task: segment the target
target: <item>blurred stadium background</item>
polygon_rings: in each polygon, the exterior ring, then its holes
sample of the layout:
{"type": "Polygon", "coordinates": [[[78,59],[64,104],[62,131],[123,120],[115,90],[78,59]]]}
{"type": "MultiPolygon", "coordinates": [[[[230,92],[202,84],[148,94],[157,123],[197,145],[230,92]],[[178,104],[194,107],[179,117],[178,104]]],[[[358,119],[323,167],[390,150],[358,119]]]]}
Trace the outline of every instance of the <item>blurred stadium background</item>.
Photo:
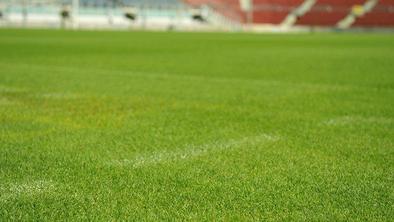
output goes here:
{"type": "Polygon", "coordinates": [[[266,31],[319,30],[338,30],[377,29],[392,30],[394,26],[394,0],[0,0],[0,26],[7,27],[34,27],[110,29],[147,29],[176,30],[233,30],[266,31]]]}

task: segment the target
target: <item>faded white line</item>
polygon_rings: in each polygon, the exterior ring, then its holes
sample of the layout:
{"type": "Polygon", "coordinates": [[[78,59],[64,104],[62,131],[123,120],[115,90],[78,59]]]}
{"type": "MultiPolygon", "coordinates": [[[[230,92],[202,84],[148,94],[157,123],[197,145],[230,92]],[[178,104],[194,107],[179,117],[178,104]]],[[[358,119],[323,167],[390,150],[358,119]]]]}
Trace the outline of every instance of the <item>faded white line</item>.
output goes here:
{"type": "Polygon", "coordinates": [[[394,122],[392,118],[380,117],[371,117],[351,116],[342,116],[344,117],[339,117],[330,119],[325,121],[323,121],[323,124],[331,126],[354,125],[355,124],[391,124],[394,122]]]}
{"type": "Polygon", "coordinates": [[[172,151],[165,151],[148,154],[141,155],[131,159],[114,160],[109,162],[109,165],[116,166],[124,166],[136,168],[154,165],[167,162],[172,162],[184,160],[206,155],[215,152],[229,149],[233,149],[238,147],[242,145],[255,145],[266,142],[273,142],[279,140],[279,137],[265,134],[260,135],[252,137],[247,137],[237,140],[230,140],[224,143],[216,142],[211,143],[199,146],[194,145],[190,145],[178,150],[172,151]]]}
{"type": "Polygon", "coordinates": [[[15,87],[8,86],[2,85],[0,85],[0,93],[10,93],[21,92],[25,91],[24,89],[15,87]]]}
{"type": "Polygon", "coordinates": [[[13,105],[17,103],[6,98],[0,97],[0,106],[2,106],[13,105]]]}
{"type": "Polygon", "coordinates": [[[66,99],[77,99],[83,97],[77,94],[65,93],[46,93],[44,94],[37,94],[36,97],[47,99],[57,99],[61,100],[66,99]]]}
{"type": "Polygon", "coordinates": [[[34,197],[34,196],[53,191],[53,190],[55,186],[53,182],[51,181],[42,180],[39,180],[30,182],[23,183],[19,183],[11,184],[0,186],[0,200],[7,201],[5,200],[14,199],[22,196],[29,197],[34,197]]]}

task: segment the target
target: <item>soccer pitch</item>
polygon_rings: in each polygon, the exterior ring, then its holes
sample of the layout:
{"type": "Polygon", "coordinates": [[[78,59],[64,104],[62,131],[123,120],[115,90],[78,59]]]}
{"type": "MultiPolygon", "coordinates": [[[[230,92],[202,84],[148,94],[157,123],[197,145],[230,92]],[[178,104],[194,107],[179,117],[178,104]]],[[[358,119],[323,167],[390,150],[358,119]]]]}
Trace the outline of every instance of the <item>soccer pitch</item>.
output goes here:
{"type": "Polygon", "coordinates": [[[394,36],[381,34],[323,34],[277,35],[200,33],[98,32],[27,30],[3,30],[0,35],[0,221],[16,220],[41,221],[68,220],[136,221],[181,220],[204,221],[288,221],[391,221],[394,216],[394,36]]]}

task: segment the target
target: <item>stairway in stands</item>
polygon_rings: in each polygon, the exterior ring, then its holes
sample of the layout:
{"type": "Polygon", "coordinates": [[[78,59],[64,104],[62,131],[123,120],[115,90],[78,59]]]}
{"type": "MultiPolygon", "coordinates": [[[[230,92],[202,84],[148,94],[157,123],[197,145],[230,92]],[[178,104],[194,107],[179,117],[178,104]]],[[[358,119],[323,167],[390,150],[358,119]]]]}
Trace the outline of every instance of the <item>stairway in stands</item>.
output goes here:
{"type": "Polygon", "coordinates": [[[379,0],[375,6],[368,12],[361,16],[354,22],[353,27],[394,27],[394,0],[379,0]]]}
{"type": "Polygon", "coordinates": [[[305,15],[301,17],[297,20],[296,25],[315,26],[330,26],[334,27],[340,21],[346,17],[351,12],[353,5],[360,5],[364,4],[366,0],[317,0],[314,6],[305,15]]]}

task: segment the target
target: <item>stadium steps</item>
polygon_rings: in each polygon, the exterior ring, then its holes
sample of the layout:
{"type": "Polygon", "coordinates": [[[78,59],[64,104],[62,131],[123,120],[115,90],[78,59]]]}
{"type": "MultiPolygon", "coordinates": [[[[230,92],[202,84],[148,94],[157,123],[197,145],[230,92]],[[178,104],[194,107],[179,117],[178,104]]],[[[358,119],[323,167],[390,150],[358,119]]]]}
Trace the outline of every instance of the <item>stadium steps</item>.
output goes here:
{"type": "Polygon", "coordinates": [[[313,6],[316,2],[316,0],[305,0],[301,5],[290,13],[285,19],[282,23],[281,26],[284,28],[288,28],[292,26],[296,23],[297,19],[305,14],[309,11],[310,11],[313,6]]]}
{"type": "Polygon", "coordinates": [[[352,27],[394,27],[394,0],[379,0],[376,5],[369,11],[361,16],[357,18],[352,27]]]}
{"type": "Polygon", "coordinates": [[[302,16],[297,20],[296,25],[311,26],[334,27],[347,16],[351,12],[354,5],[363,5],[367,0],[345,0],[347,1],[339,0],[317,0],[315,4],[306,14],[302,16]]]}
{"type": "Polygon", "coordinates": [[[364,16],[364,15],[372,10],[377,5],[378,1],[379,0],[369,0],[362,6],[353,6],[353,8],[351,12],[349,13],[347,17],[346,17],[337,24],[337,27],[340,29],[345,29],[349,28],[356,22],[357,18],[364,16]]]}

